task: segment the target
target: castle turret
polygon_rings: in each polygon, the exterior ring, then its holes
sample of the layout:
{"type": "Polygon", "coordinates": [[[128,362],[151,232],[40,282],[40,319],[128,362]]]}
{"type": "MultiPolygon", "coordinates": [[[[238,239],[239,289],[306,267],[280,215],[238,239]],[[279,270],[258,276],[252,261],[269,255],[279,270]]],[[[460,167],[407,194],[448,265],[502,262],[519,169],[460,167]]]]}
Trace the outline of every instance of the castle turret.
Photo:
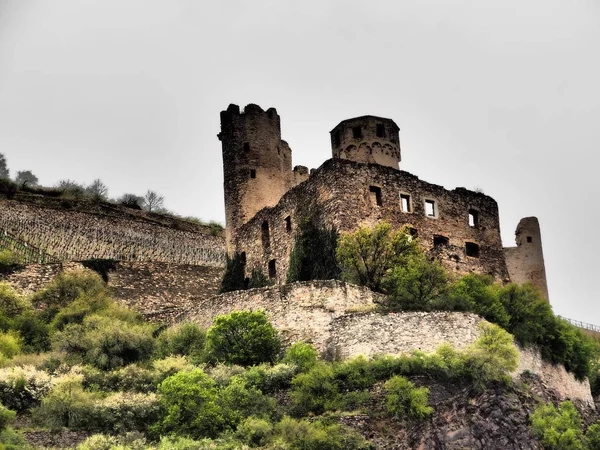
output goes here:
{"type": "Polygon", "coordinates": [[[233,244],[236,230],[250,219],[262,208],[275,205],[293,183],[293,179],[291,150],[286,142],[281,139],[280,118],[274,107],[264,111],[258,105],[250,104],[241,113],[239,106],[231,104],[227,110],[221,112],[221,131],[218,136],[222,143],[226,223],[226,237],[228,253],[233,252],[233,244]]]}
{"type": "Polygon", "coordinates": [[[538,287],[546,299],[548,299],[548,292],[540,228],[538,219],[535,217],[522,218],[518,225],[515,233],[517,247],[512,247],[504,248],[505,258],[511,281],[517,283],[521,284],[529,282],[538,287]]]}
{"type": "Polygon", "coordinates": [[[399,128],[393,120],[374,116],[363,116],[342,121],[330,132],[333,158],[341,158],[363,163],[374,163],[399,169],[399,163],[401,159],[399,136],[399,128]]]}

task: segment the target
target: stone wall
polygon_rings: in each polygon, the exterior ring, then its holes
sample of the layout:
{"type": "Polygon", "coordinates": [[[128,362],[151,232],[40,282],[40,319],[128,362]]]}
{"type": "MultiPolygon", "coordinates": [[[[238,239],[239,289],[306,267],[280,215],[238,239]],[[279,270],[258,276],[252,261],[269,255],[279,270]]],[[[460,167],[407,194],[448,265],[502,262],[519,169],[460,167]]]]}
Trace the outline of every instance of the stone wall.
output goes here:
{"type": "Polygon", "coordinates": [[[449,270],[462,274],[473,271],[492,275],[505,282],[508,278],[500,234],[497,202],[486,195],[460,188],[450,191],[440,186],[425,182],[410,173],[374,164],[363,164],[341,159],[328,160],[318,169],[312,172],[308,180],[286,193],[275,207],[261,209],[255,217],[235,231],[235,248],[240,253],[245,252],[248,272],[259,266],[266,274],[270,273],[279,281],[285,280],[291,248],[298,223],[303,217],[311,216],[324,226],[335,226],[340,232],[347,232],[385,220],[397,228],[407,224],[412,226],[424,249],[437,255],[449,270]],[[428,201],[434,202],[432,216],[427,214],[426,205],[428,201]],[[401,195],[407,196],[408,212],[403,209],[401,195]],[[470,213],[474,222],[470,225],[470,213]]]}
{"type": "MultiPolygon", "coordinates": [[[[300,340],[310,342],[322,353],[332,353],[347,357],[359,355],[392,354],[406,353],[415,350],[430,352],[446,341],[458,349],[464,349],[478,339],[480,317],[470,313],[434,312],[411,312],[383,315],[374,311],[383,298],[367,289],[337,281],[317,281],[228,293],[201,301],[191,308],[180,320],[192,321],[208,328],[216,316],[236,310],[264,310],[287,344],[300,340]]],[[[528,349],[522,351],[519,366],[513,375],[517,377],[522,372],[526,370],[538,375],[546,386],[554,390],[559,398],[578,400],[593,408],[593,402],[588,382],[579,382],[561,366],[555,366],[541,361],[538,351],[528,349]]]]}
{"type": "Polygon", "coordinates": [[[87,202],[71,202],[67,205],[55,199],[41,199],[44,201],[32,201],[0,200],[0,232],[5,231],[19,241],[37,248],[58,260],[69,261],[92,259],[112,259],[128,261],[146,261],[201,265],[220,267],[224,265],[225,250],[223,236],[212,235],[206,228],[159,216],[130,212],[118,207],[87,202]]]}
{"type": "MultiPolygon", "coordinates": [[[[223,272],[222,268],[206,266],[181,265],[165,263],[117,262],[115,269],[108,272],[108,285],[115,300],[140,312],[149,320],[172,322],[188,309],[207,298],[213,298],[218,292],[223,272]]],[[[42,289],[63,271],[83,270],[84,266],[79,263],[64,263],[37,265],[28,265],[23,270],[7,275],[0,275],[0,281],[6,281],[19,293],[26,296],[42,289]]]]}

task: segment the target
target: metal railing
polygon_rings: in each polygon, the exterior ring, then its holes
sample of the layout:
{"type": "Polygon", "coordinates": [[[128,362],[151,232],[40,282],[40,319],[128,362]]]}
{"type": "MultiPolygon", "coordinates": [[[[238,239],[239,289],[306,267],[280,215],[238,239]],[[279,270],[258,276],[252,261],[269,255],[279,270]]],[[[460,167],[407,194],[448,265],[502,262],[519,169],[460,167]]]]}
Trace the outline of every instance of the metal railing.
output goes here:
{"type": "Polygon", "coordinates": [[[562,316],[558,316],[558,317],[579,328],[588,330],[600,333],[600,326],[583,322],[567,318],[562,316]]]}
{"type": "Polygon", "coordinates": [[[55,263],[60,261],[60,260],[39,248],[28,243],[16,237],[0,227],[0,249],[4,249],[12,251],[24,264],[32,264],[55,263]]]}

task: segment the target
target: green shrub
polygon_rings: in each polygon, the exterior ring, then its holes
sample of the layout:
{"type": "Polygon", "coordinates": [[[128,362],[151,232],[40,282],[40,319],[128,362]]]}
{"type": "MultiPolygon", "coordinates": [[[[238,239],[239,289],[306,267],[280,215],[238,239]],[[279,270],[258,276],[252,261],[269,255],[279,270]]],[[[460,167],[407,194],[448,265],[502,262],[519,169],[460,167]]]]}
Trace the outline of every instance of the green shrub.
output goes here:
{"type": "Polygon", "coordinates": [[[273,281],[268,278],[260,267],[252,269],[251,276],[248,283],[248,288],[252,289],[255,288],[260,288],[269,286],[273,284],[273,281]]]}
{"type": "Polygon", "coordinates": [[[3,450],[24,450],[33,449],[25,439],[21,433],[9,427],[4,430],[0,433],[0,448],[3,448],[3,450]]]}
{"type": "MultiPolygon", "coordinates": [[[[210,377],[215,381],[218,386],[222,386],[227,385],[234,376],[244,374],[245,370],[243,367],[235,365],[228,365],[220,363],[216,365],[205,369],[210,377]]],[[[268,392],[266,390],[262,389],[262,385],[251,383],[251,384],[259,389],[264,392],[268,392]]],[[[260,382],[262,383],[266,378],[266,376],[260,376],[260,382]]],[[[249,370],[254,369],[250,368],[249,370]]]]}
{"type": "Polygon", "coordinates": [[[430,261],[423,255],[414,255],[406,259],[402,265],[397,265],[391,269],[385,283],[385,287],[388,294],[388,305],[393,310],[416,310],[427,311],[433,309],[437,300],[445,293],[448,283],[448,275],[438,260],[430,261]]]}
{"type": "Polygon", "coordinates": [[[0,404],[0,432],[4,430],[15,420],[16,416],[16,412],[10,410],[4,406],[5,405],[0,404]]]}
{"type": "Polygon", "coordinates": [[[6,332],[0,332],[0,355],[4,357],[9,359],[20,353],[22,345],[22,340],[19,334],[13,331],[6,332]]]}
{"type": "Polygon", "coordinates": [[[118,391],[137,392],[142,393],[155,391],[157,387],[156,376],[155,372],[135,364],[131,364],[119,369],[105,372],[90,366],[85,366],[82,368],[83,384],[86,389],[105,391],[111,392],[118,391]]]}
{"type": "Polygon", "coordinates": [[[207,346],[210,357],[214,360],[245,366],[259,364],[263,362],[274,362],[278,357],[281,346],[277,332],[269,322],[264,312],[260,311],[235,311],[229,314],[216,317],[213,326],[207,331],[207,346]]]}
{"type": "Polygon", "coordinates": [[[351,391],[367,389],[371,387],[376,381],[372,374],[370,360],[361,355],[334,365],[334,376],[339,386],[341,391],[351,391]]]}
{"type": "Polygon", "coordinates": [[[600,421],[598,421],[587,428],[586,435],[586,439],[589,450],[600,450],[600,421]]]}
{"type": "Polygon", "coordinates": [[[264,396],[261,391],[252,386],[247,385],[241,378],[234,377],[229,385],[222,388],[219,393],[219,403],[228,426],[233,429],[245,418],[251,416],[266,418],[273,417],[276,407],[274,399],[264,396]]]}
{"type": "Polygon", "coordinates": [[[312,344],[301,342],[297,342],[293,344],[286,350],[285,355],[281,362],[285,363],[295,365],[302,371],[306,371],[313,367],[318,362],[318,353],[312,344]]]}
{"type": "Polygon", "coordinates": [[[50,335],[51,331],[50,326],[43,321],[40,313],[31,310],[27,310],[15,318],[13,322],[14,329],[18,332],[22,339],[23,343],[23,351],[28,352],[45,352],[51,349],[51,340],[50,335]]]}
{"type": "Polygon", "coordinates": [[[154,383],[158,385],[167,378],[177,373],[186,371],[187,372],[195,370],[195,366],[191,364],[185,356],[170,356],[159,360],[155,360],[152,364],[154,380],[154,383]]]}
{"type": "Polygon", "coordinates": [[[251,386],[255,387],[264,393],[271,393],[280,389],[288,388],[293,378],[298,372],[298,367],[294,365],[284,364],[278,364],[271,366],[268,364],[261,364],[249,368],[238,376],[251,386]]]}
{"type": "Polygon", "coordinates": [[[7,199],[13,199],[17,193],[18,187],[16,183],[7,178],[0,178],[0,197],[3,197],[7,199]]]}
{"type": "Polygon", "coordinates": [[[76,429],[92,428],[97,426],[97,421],[95,403],[99,396],[84,390],[82,383],[82,377],[78,375],[65,375],[60,379],[43,399],[40,406],[33,412],[34,420],[41,425],[54,429],[58,429],[65,427],[76,429]]]}
{"type": "Polygon", "coordinates": [[[39,404],[44,395],[49,391],[52,386],[52,378],[45,372],[34,368],[30,366],[24,367],[9,367],[0,369],[0,402],[10,409],[14,410],[18,412],[23,412],[39,404]]]}
{"type": "Polygon", "coordinates": [[[54,306],[62,307],[67,305],[81,296],[93,297],[102,296],[106,296],[107,289],[101,278],[96,273],[86,270],[84,271],[64,272],[60,274],[42,290],[35,293],[32,298],[32,302],[37,305],[54,306]]]}
{"type": "Polygon", "coordinates": [[[260,447],[266,445],[272,436],[274,428],[272,424],[267,420],[261,418],[251,417],[247,417],[238,427],[236,433],[236,437],[242,442],[252,447],[260,447]]]}
{"type": "Polygon", "coordinates": [[[280,440],[292,450],[359,450],[372,448],[363,437],[352,431],[337,424],[329,425],[325,425],[319,421],[311,422],[304,420],[295,420],[286,416],[276,427],[276,432],[280,440]]]}
{"type": "Polygon", "coordinates": [[[393,231],[390,222],[380,222],[372,228],[362,228],[352,233],[342,234],[339,239],[337,251],[337,259],[342,271],[342,278],[349,282],[369,287],[374,291],[384,292],[388,274],[395,267],[403,266],[408,258],[420,253],[416,240],[411,237],[408,227],[393,231]]]}
{"type": "Polygon", "coordinates": [[[54,344],[57,349],[64,351],[73,357],[79,357],[86,363],[104,370],[114,369],[128,364],[149,359],[154,350],[154,340],[152,336],[152,328],[148,325],[137,325],[106,317],[94,315],[85,318],[82,324],[68,324],[63,331],[57,332],[54,336],[54,344]]]}
{"type": "Polygon", "coordinates": [[[544,447],[549,450],[580,450],[585,448],[581,428],[581,417],[573,404],[569,401],[560,404],[558,410],[551,404],[542,404],[538,405],[530,417],[532,432],[540,441],[544,447]]]}
{"type": "Polygon", "coordinates": [[[20,258],[13,252],[10,250],[6,249],[4,250],[0,250],[0,273],[4,274],[8,274],[18,270],[22,268],[23,264],[20,258]]]}
{"type": "Polygon", "coordinates": [[[234,291],[247,289],[247,285],[245,277],[245,261],[240,254],[236,252],[231,259],[227,254],[226,259],[226,268],[221,282],[220,293],[224,293],[234,291]]]}
{"type": "Polygon", "coordinates": [[[290,393],[291,404],[291,408],[295,415],[303,416],[309,413],[313,413],[318,416],[328,410],[336,409],[339,401],[339,388],[335,380],[333,368],[329,365],[324,363],[319,363],[312,368],[308,372],[297,375],[292,381],[293,388],[290,393]]]}
{"type": "Polygon", "coordinates": [[[14,318],[30,309],[30,305],[16,293],[14,289],[6,282],[0,282],[0,315],[10,318],[14,318]]]}
{"type": "Polygon", "coordinates": [[[118,449],[121,443],[119,438],[115,436],[104,435],[100,434],[96,434],[89,437],[84,441],[77,446],[77,450],[112,450],[116,448],[118,449]]]}
{"type": "Polygon", "coordinates": [[[181,372],[166,379],[159,385],[158,389],[163,409],[163,417],[153,429],[159,434],[169,434],[174,433],[194,438],[207,437],[216,437],[224,428],[226,424],[222,409],[218,402],[219,398],[215,382],[208,377],[201,369],[188,372],[181,372]]]}
{"type": "Polygon", "coordinates": [[[157,340],[157,348],[156,352],[158,356],[163,358],[172,355],[181,355],[188,356],[194,360],[199,361],[203,358],[206,339],[206,332],[196,324],[189,323],[185,323],[168,328],[160,334],[157,340]]]}
{"type": "Polygon", "coordinates": [[[108,432],[122,434],[128,431],[146,431],[151,424],[155,423],[159,416],[160,408],[160,404],[157,396],[153,393],[116,392],[103,399],[96,401],[95,410],[96,418],[94,426],[108,432]]]}
{"type": "Polygon", "coordinates": [[[338,279],[340,278],[340,269],[336,257],[337,242],[339,235],[335,228],[328,229],[319,227],[314,221],[308,218],[300,221],[298,227],[295,239],[295,243],[290,255],[289,266],[287,277],[287,282],[338,279]]]}
{"type": "Polygon", "coordinates": [[[401,376],[394,376],[384,384],[384,390],[386,393],[386,407],[387,411],[398,419],[407,418],[417,420],[422,420],[433,412],[433,408],[428,405],[428,399],[429,389],[425,387],[416,387],[412,382],[401,376]]]}

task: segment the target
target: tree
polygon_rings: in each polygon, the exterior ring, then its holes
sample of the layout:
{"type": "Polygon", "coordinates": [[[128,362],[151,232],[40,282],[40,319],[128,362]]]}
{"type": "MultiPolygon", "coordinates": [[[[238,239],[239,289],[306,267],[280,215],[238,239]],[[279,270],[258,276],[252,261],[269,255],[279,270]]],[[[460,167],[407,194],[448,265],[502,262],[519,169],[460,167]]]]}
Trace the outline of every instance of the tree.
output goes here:
{"type": "Polygon", "coordinates": [[[207,346],[210,357],[218,361],[223,361],[228,363],[246,366],[259,364],[265,362],[274,362],[277,358],[282,347],[277,332],[268,320],[264,312],[260,311],[234,311],[229,314],[216,317],[213,326],[207,331],[207,346]]]}
{"type": "Polygon", "coordinates": [[[0,179],[9,179],[9,168],[8,170],[6,159],[4,155],[0,153],[0,179]]]}
{"type": "Polygon", "coordinates": [[[397,265],[390,271],[390,275],[386,279],[386,290],[389,295],[388,300],[391,308],[403,310],[430,310],[435,302],[445,291],[447,287],[447,274],[445,270],[438,261],[429,262],[424,255],[415,255],[408,259],[402,264],[397,265]]]}
{"type": "Polygon", "coordinates": [[[143,208],[150,212],[162,209],[164,204],[164,198],[154,191],[148,190],[145,195],[143,199],[143,208]]]}
{"type": "Polygon", "coordinates": [[[582,440],[581,421],[581,417],[572,402],[567,401],[560,404],[557,410],[552,403],[538,405],[533,413],[530,417],[533,434],[539,439],[544,448],[551,450],[582,450],[585,448],[582,440]]]}
{"type": "Polygon", "coordinates": [[[97,200],[106,200],[108,193],[108,189],[106,185],[99,179],[95,179],[86,189],[86,193],[93,198],[97,200]]]}
{"type": "Polygon", "coordinates": [[[57,183],[56,187],[61,190],[62,190],[64,195],[75,197],[83,197],[85,193],[85,188],[81,184],[69,179],[61,180],[57,183]]]}
{"type": "Polygon", "coordinates": [[[409,256],[419,253],[416,241],[411,235],[408,226],[394,232],[389,222],[381,222],[372,228],[362,228],[352,233],[344,234],[340,237],[337,250],[337,258],[342,270],[342,275],[345,280],[368,287],[376,291],[385,292],[385,280],[393,267],[404,264],[409,256]]]}
{"type": "Polygon", "coordinates": [[[336,258],[336,251],[338,238],[338,234],[335,228],[327,229],[318,227],[311,219],[306,219],[300,222],[293,249],[290,255],[290,262],[287,277],[287,282],[334,279],[338,279],[340,275],[340,270],[336,258]]]}
{"type": "Polygon", "coordinates": [[[130,193],[124,193],[118,200],[117,198],[117,203],[128,208],[132,209],[141,210],[144,202],[144,198],[130,193]]]}
{"type": "Polygon", "coordinates": [[[18,171],[15,178],[15,181],[19,187],[32,186],[36,186],[38,183],[38,178],[29,170],[25,171],[18,171]]]}

